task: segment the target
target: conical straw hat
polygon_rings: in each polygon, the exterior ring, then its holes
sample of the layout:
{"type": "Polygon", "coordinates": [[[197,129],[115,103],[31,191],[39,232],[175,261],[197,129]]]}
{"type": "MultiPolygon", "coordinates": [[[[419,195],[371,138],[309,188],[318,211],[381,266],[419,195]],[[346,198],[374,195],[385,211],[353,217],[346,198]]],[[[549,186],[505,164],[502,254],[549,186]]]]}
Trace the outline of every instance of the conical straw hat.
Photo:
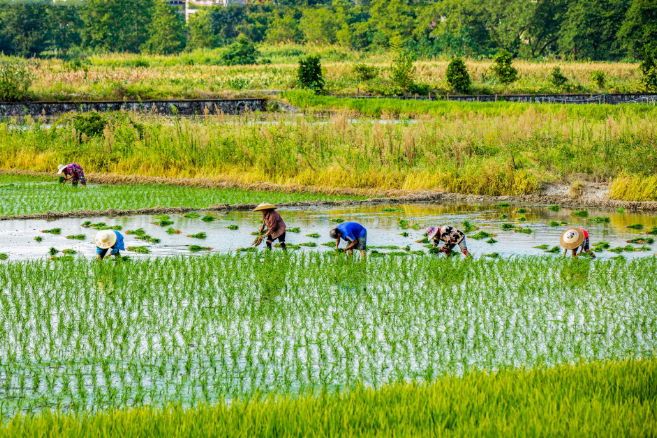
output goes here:
{"type": "Polygon", "coordinates": [[[62,164],[61,163],[58,167],[58,172],[56,173],[61,174],[63,171],[67,166],[66,166],[62,164]]]}
{"type": "Polygon", "coordinates": [[[259,211],[271,209],[276,209],[277,207],[277,206],[264,202],[257,206],[253,211],[259,211]]]}
{"type": "Polygon", "coordinates": [[[580,228],[572,227],[565,230],[562,235],[560,239],[560,243],[563,248],[568,249],[573,249],[577,248],[582,245],[585,239],[584,234],[580,228]]]}
{"type": "Polygon", "coordinates": [[[102,249],[108,249],[112,247],[116,242],[117,238],[115,232],[111,230],[102,230],[95,235],[94,240],[97,246],[102,249]]]}

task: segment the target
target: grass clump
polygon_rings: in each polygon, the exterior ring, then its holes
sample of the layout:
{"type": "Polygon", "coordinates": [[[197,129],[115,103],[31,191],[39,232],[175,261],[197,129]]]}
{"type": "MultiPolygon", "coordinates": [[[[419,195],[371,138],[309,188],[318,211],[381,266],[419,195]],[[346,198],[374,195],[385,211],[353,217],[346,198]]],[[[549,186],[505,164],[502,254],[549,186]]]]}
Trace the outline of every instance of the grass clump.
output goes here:
{"type": "Polygon", "coordinates": [[[37,242],[42,242],[44,238],[41,236],[35,236],[34,239],[37,242]]]}
{"type": "Polygon", "coordinates": [[[53,247],[51,247],[50,249],[49,247],[48,253],[51,255],[55,255],[60,252],[59,250],[53,247]]]}
{"type": "Polygon", "coordinates": [[[190,251],[194,252],[205,251],[209,251],[213,249],[209,247],[204,247],[197,245],[190,245],[189,248],[190,251]]]}
{"type": "Polygon", "coordinates": [[[62,228],[55,228],[47,230],[43,230],[40,232],[44,233],[56,235],[60,235],[62,230],[60,229],[62,228]]]}
{"type": "Polygon", "coordinates": [[[380,211],[385,212],[404,212],[404,209],[400,208],[390,207],[386,208],[384,208],[380,211]]]}
{"type": "Polygon", "coordinates": [[[497,235],[483,231],[479,231],[477,234],[470,236],[472,239],[479,240],[495,237],[497,235]]]}
{"type": "Polygon", "coordinates": [[[171,235],[178,234],[182,234],[182,231],[177,229],[172,228],[174,227],[169,227],[166,231],[166,233],[171,235]]]}
{"type": "Polygon", "coordinates": [[[589,212],[586,210],[577,210],[572,212],[571,211],[571,215],[577,217],[583,218],[587,218],[589,216],[589,212]]]}
{"type": "Polygon", "coordinates": [[[316,247],[318,246],[316,242],[307,242],[305,243],[300,243],[299,246],[304,247],[316,247]]]}
{"type": "Polygon", "coordinates": [[[495,204],[495,207],[508,207],[511,205],[507,202],[502,202],[495,204]]]}
{"type": "Polygon", "coordinates": [[[126,233],[127,235],[131,235],[142,236],[146,234],[145,230],[143,228],[139,228],[135,230],[127,230],[126,233]]]}
{"type": "Polygon", "coordinates": [[[656,226],[651,229],[652,230],[647,231],[647,233],[645,234],[652,235],[657,235],[657,226],[656,226]]]}
{"type": "Polygon", "coordinates": [[[639,230],[643,230],[645,225],[638,223],[636,224],[635,224],[627,226],[628,229],[639,230]]]}
{"type": "Polygon", "coordinates": [[[477,227],[470,222],[466,220],[462,222],[463,228],[463,230],[462,231],[467,234],[468,233],[478,230],[478,227],[477,227]]]}
{"type": "Polygon", "coordinates": [[[592,251],[597,252],[602,252],[605,250],[610,248],[610,242],[601,241],[595,243],[591,245],[592,251]]]}
{"type": "Polygon", "coordinates": [[[523,214],[527,212],[528,211],[524,208],[519,208],[516,212],[516,213],[521,214],[523,214]]]}
{"type": "Polygon", "coordinates": [[[210,214],[205,214],[207,215],[203,216],[201,220],[205,222],[212,222],[218,220],[219,218],[215,216],[210,214]]]}
{"type": "Polygon", "coordinates": [[[74,240],[84,240],[86,239],[86,235],[82,234],[78,234],[80,235],[72,235],[66,236],[67,239],[74,240]]]}
{"type": "Polygon", "coordinates": [[[312,234],[307,234],[306,237],[315,238],[319,238],[321,237],[319,233],[310,233],[312,234]]]}
{"type": "Polygon", "coordinates": [[[521,222],[525,222],[528,220],[524,217],[522,216],[518,218],[518,221],[521,222]]]}
{"type": "Polygon", "coordinates": [[[627,241],[627,243],[637,244],[641,244],[643,245],[647,244],[650,245],[654,244],[654,239],[650,237],[647,238],[637,237],[627,241]]]}
{"type": "Polygon", "coordinates": [[[175,222],[169,219],[171,219],[169,215],[159,215],[154,217],[155,221],[152,224],[163,227],[171,225],[175,224],[173,223],[175,222]]]}
{"type": "Polygon", "coordinates": [[[5,261],[9,259],[9,255],[5,253],[0,253],[0,261],[5,261]]]}
{"type": "Polygon", "coordinates": [[[514,232],[518,233],[529,234],[533,233],[533,230],[529,228],[516,227],[514,230],[514,232]]]}
{"type": "Polygon", "coordinates": [[[74,255],[78,252],[72,249],[65,249],[61,251],[61,252],[66,255],[74,255]]]}
{"type": "Polygon", "coordinates": [[[331,222],[337,223],[339,224],[345,222],[345,220],[341,218],[334,218],[336,219],[331,219],[331,222]]]}
{"type": "Polygon", "coordinates": [[[192,238],[201,239],[205,239],[207,238],[207,234],[204,232],[199,232],[199,233],[188,235],[187,236],[187,237],[192,238]]]}
{"type": "Polygon", "coordinates": [[[234,224],[232,224],[226,227],[224,227],[230,230],[238,230],[239,228],[239,226],[234,224]]]}
{"type": "Polygon", "coordinates": [[[151,253],[150,249],[146,246],[129,246],[128,248],[127,246],[127,251],[135,252],[141,254],[149,254],[151,253]]]}
{"type": "Polygon", "coordinates": [[[486,243],[491,244],[497,243],[498,241],[491,237],[491,238],[486,241],[486,243]]]}
{"type": "Polygon", "coordinates": [[[197,219],[201,217],[202,216],[198,213],[194,212],[191,212],[184,214],[183,218],[193,219],[197,219]]]}
{"type": "Polygon", "coordinates": [[[515,225],[508,223],[504,223],[501,225],[501,229],[505,231],[508,231],[513,230],[517,227],[515,225]]]}
{"type": "Polygon", "coordinates": [[[549,249],[549,245],[545,244],[541,244],[543,245],[534,246],[533,248],[538,249],[545,250],[549,249]]]}
{"type": "Polygon", "coordinates": [[[622,215],[626,213],[626,209],[622,206],[617,209],[617,212],[622,215]]]}
{"type": "Polygon", "coordinates": [[[400,233],[399,235],[403,237],[409,237],[410,234],[409,233],[405,231],[405,232],[400,233]]]}
{"type": "Polygon", "coordinates": [[[608,217],[591,217],[593,218],[588,218],[588,221],[596,223],[610,223],[610,218],[608,217]]]}
{"type": "Polygon", "coordinates": [[[289,232],[296,233],[300,233],[300,231],[301,231],[299,227],[294,227],[292,228],[287,228],[286,231],[289,232]]]}
{"type": "Polygon", "coordinates": [[[558,205],[552,205],[547,207],[546,206],[547,210],[554,212],[559,212],[560,210],[560,206],[558,205]]]}

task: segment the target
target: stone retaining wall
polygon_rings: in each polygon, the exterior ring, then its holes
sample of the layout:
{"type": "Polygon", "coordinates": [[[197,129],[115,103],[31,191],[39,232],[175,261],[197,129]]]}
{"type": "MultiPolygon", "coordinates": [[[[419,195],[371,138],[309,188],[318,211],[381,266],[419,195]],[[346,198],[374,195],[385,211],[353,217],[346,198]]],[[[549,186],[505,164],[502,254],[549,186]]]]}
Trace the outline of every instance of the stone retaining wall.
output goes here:
{"type": "Polygon", "coordinates": [[[69,112],[85,112],[94,111],[103,112],[124,110],[169,115],[176,113],[181,115],[210,114],[224,113],[233,115],[245,112],[266,111],[267,107],[267,99],[225,99],[221,100],[182,100],[148,101],[98,102],[34,102],[12,103],[0,103],[0,118],[30,116],[37,117],[42,115],[52,116],[69,112]]]}
{"type": "MultiPolygon", "coordinates": [[[[608,104],[641,103],[657,105],[657,94],[641,93],[635,93],[633,94],[564,94],[550,95],[546,94],[536,95],[452,95],[409,96],[375,97],[376,98],[388,98],[406,100],[427,100],[434,101],[443,100],[469,102],[494,102],[499,101],[533,103],[581,104],[608,104]]],[[[338,97],[361,98],[373,98],[366,96],[340,96],[338,97]]]]}

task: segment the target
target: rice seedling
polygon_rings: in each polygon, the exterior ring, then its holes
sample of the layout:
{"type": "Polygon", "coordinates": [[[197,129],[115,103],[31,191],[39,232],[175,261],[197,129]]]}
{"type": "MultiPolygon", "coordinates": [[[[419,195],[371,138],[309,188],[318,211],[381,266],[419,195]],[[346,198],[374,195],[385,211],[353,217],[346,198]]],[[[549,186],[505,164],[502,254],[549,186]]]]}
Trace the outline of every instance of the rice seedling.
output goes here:
{"type": "Polygon", "coordinates": [[[602,252],[605,250],[610,248],[610,242],[601,241],[595,243],[591,245],[592,249],[592,251],[597,252],[602,252]]]}
{"type": "Polygon", "coordinates": [[[320,234],[316,233],[310,233],[312,234],[307,234],[306,237],[315,238],[319,238],[321,237],[320,234]]]}
{"type": "Polygon", "coordinates": [[[169,227],[166,231],[166,233],[171,235],[178,234],[182,234],[182,231],[177,229],[172,228],[174,227],[169,227]]]}
{"type": "Polygon", "coordinates": [[[86,235],[82,234],[78,234],[80,235],[72,235],[66,236],[67,239],[74,240],[84,240],[86,239],[86,235]]]}
{"type": "Polygon", "coordinates": [[[47,230],[43,230],[40,232],[44,233],[57,235],[61,234],[61,228],[55,228],[47,230]]]}
{"type": "Polygon", "coordinates": [[[189,250],[193,252],[204,251],[209,251],[213,249],[209,247],[203,247],[196,245],[190,245],[189,248],[189,250]]]}
{"type": "Polygon", "coordinates": [[[37,242],[42,242],[44,238],[41,236],[35,236],[34,239],[37,242]]]}
{"type": "Polygon", "coordinates": [[[610,218],[608,217],[594,217],[586,219],[588,220],[588,221],[596,223],[610,223],[610,218]]]}
{"type": "Polygon", "coordinates": [[[9,255],[5,253],[0,253],[0,261],[4,261],[9,259],[9,255]]]}
{"type": "Polygon", "coordinates": [[[587,218],[589,216],[589,212],[586,210],[576,210],[572,212],[571,211],[571,215],[577,217],[583,218],[587,218]]]}
{"type": "Polygon", "coordinates": [[[551,222],[550,220],[549,226],[554,227],[556,227],[561,226],[561,222],[552,220],[551,222]]]}
{"type": "Polygon", "coordinates": [[[401,208],[389,207],[388,208],[384,208],[380,210],[383,212],[403,212],[405,211],[401,208]]]}
{"type": "Polygon", "coordinates": [[[552,205],[547,207],[546,206],[547,210],[554,212],[559,212],[560,210],[560,206],[558,205],[552,205]]]}
{"type": "Polygon", "coordinates": [[[405,231],[405,232],[400,233],[399,235],[403,237],[409,237],[410,234],[409,233],[405,231]]]}
{"type": "Polygon", "coordinates": [[[636,223],[638,224],[635,224],[627,226],[627,228],[635,230],[642,230],[644,229],[644,225],[640,223],[636,223]]]}
{"type": "Polygon", "coordinates": [[[562,250],[563,249],[559,246],[554,246],[550,249],[545,251],[547,253],[551,253],[555,254],[556,253],[560,253],[562,250]]]}
{"type": "Polygon", "coordinates": [[[491,244],[497,243],[498,241],[491,237],[491,238],[486,241],[486,243],[491,244]]]}
{"type": "Polygon", "coordinates": [[[76,251],[72,249],[65,249],[61,251],[61,252],[66,255],[72,255],[77,254],[77,251],[76,251]]]}
{"type": "Polygon", "coordinates": [[[239,228],[239,226],[234,224],[232,224],[226,227],[224,227],[230,230],[238,230],[239,228]]]}
{"type": "Polygon", "coordinates": [[[48,253],[51,255],[55,255],[60,252],[59,250],[53,247],[50,247],[48,253]]]}
{"type": "Polygon", "coordinates": [[[299,246],[304,247],[316,247],[318,246],[316,242],[307,242],[305,243],[299,243],[299,246]]]}
{"type": "Polygon", "coordinates": [[[516,227],[515,225],[508,223],[504,223],[502,224],[501,225],[501,229],[505,231],[507,231],[515,229],[516,227]]]}
{"type": "Polygon", "coordinates": [[[619,207],[617,210],[618,213],[622,215],[625,214],[626,210],[624,207],[619,207]]]}
{"type": "Polygon", "coordinates": [[[49,260],[59,262],[70,262],[75,260],[75,258],[71,255],[65,255],[63,256],[58,256],[60,257],[54,256],[49,258],[49,260]]]}
{"type": "Polygon", "coordinates": [[[516,213],[521,214],[523,214],[527,212],[528,211],[524,208],[519,208],[516,212],[516,213]]]}
{"type": "Polygon", "coordinates": [[[518,233],[531,234],[533,233],[533,230],[529,228],[516,227],[514,230],[514,232],[518,233]]]}
{"type": "Polygon", "coordinates": [[[654,239],[650,237],[647,238],[637,237],[627,241],[627,243],[640,244],[644,245],[646,244],[650,245],[654,244],[654,239]]]}
{"type": "MultiPolygon", "coordinates": [[[[330,241],[320,244],[323,246],[334,248],[336,246],[335,241],[330,241]]],[[[370,247],[371,249],[371,246],[370,247]]]]}
{"type": "Polygon", "coordinates": [[[140,229],[132,230],[127,230],[126,233],[127,235],[131,235],[142,236],[146,234],[145,230],[142,228],[138,228],[140,229]]]}
{"type": "Polygon", "coordinates": [[[657,226],[654,227],[646,233],[649,235],[657,235],[657,226]]]}
{"type": "Polygon", "coordinates": [[[168,226],[174,224],[174,221],[170,220],[171,219],[169,215],[160,215],[154,217],[155,221],[152,224],[163,227],[168,226]]]}
{"type": "Polygon", "coordinates": [[[299,227],[295,227],[291,228],[287,228],[286,231],[294,233],[300,233],[300,231],[301,231],[299,227]]]}
{"type": "Polygon", "coordinates": [[[479,228],[469,222],[469,221],[466,220],[462,222],[463,227],[462,231],[467,234],[468,233],[478,230],[479,228]]]}
{"type": "Polygon", "coordinates": [[[483,257],[495,259],[499,258],[499,254],[496,252],[492,252],[494,253],[484,254],[483,253],[483,257]]]}
{"type": "Polygon", "coordinates": [[[517,219],[520,222],[525,222],[528,220],[524,217],[522,216],[517,219]]]}
{"type": "Polygon", "coordinates": [[[509,207],[510,205],[509,203],[505,202],[501,202],[496,204],[495,203],[495,207],[509,207]]]}
{"type": "Polygon", "coordinates": [[[199,239],[205,239],[207,238],[207,234],[204,232],[199,232],[199,233],[188,235],[187,236],[187,237],[199,239]]]}
{"type": "Polygon", "coordinates": [[[533,248],[544,250],[545,250],[549,249],[549,245],[545,244],[541,244],[543,245],[534,246],[533,248]]]}
{"type": "Polygon", "coordinates": [[[391,245],[387,245],[385,246],[369,246],[369,248],[376,249],[382,249],[393,250],[397,250],[401,248],[399,246],[391,245]]]}
{"type": "Polygon", "coordinates": [[[337,223],[339,224],[345,222],[345,220],[341,218],[335,218],[330,220],[332,221],[331,222],[337,223]]]}
{"type": "MultiPolygon", "coordinates": [[[[288,250],[297,250],[301,248],[300,245],[290,243],[286,243],[286,246],[288,250]]],[[[281,244],[279,243],[277,243],[273,245],[275,248],[281,248],[281,244]]]]}
{"type": "Polygon", "coordinates": [[[81,226],[85,228],[91,228],[98,231],[103,230],[108,230],[108,229],[120,231],[123,228],[119,225],[110,226],[103,222],[94,223],[90,221],[85,221],[81,226]]]}
{"type": "MultiPolygon", "coordinates": [[[[622,246],[609,249],[608,251],[613,252],[619,254],[623,252],[634,252],[642,250],[639,248],[634,247],[630,245],[625,245],[627,246],[622,246]]],[[[650,248],[647,249],[650,250],[650,248]]]]}
{"type": "Polygon", "coordinates": [[[202,216],[198,213],[194,212],[191,212],[184,214],[185,219],[186,218],[193,219],[197,219],[201,217],[202,216]]]}
{"type": "Polygon", "coordinates": [[[245,248],[237,248],[236,251],[239,252],[257,252],[258,250],[257,248],[253,247],[249,247],[245,248]]]}
{"type": "Polygon", "coordinates": [[[219,218],[215,216],[210,214],[207,214],[203,216],[201,220],[205,222],[210,222],[214,221],[219,220],[219,218]]]}
{"type": "Polygon", "coordinates": [[[127,249],[127,251],[135,252],[141,254],[150,254],[151,251],[150,250],[147,246],[128,246],[127,249]]]}
{"type": "Polygon", "coordinates": [[[152,244],[157,244],[161,242],[161,239],[157,238],[155,238],[149,235],[144,233],[145,234],[139,234],[135,236],[135,239],[140,240],[147,242],[154,243],[152,244]]]}
{"type": "Polygon", "coordinates": [[[479,231],[477,234],[470,236],[469,237],[476,240],[480,240],[489,238],[496,237],[497,235],[483,231],[479,231]]]}
{"type": "Polygon", "coordinates": [[[405,251],[410,252],[411,250],[411,249],[410,245],[406,245],[405,247],[401,248],[402,249],[405,251]]]}

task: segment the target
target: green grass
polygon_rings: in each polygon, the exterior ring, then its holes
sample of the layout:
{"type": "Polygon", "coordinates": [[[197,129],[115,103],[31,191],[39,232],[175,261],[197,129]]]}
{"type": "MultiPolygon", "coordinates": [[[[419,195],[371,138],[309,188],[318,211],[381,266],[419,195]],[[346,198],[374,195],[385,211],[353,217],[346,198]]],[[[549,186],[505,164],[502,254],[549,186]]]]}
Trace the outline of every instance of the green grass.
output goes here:
{"type": "MultiPolygon", "coordinates": [[[[625,261],[594,261],[539,257],[505,260],[454,260],[406,255],[361,261],[335,253],[264,252],[172,258],[132,259],[113,264],[77,259],[55,264],[46,260],[4,263],[0,272],[0,346],[0,399],[5,420],[18,414],[62,407],[76,411],[177,403],[186,407],[260,395],[296,395],[311,390],[335,392],[361,383],[376,388],[404,379],[439,380],[447,374],[460,375],[467,371],[556,365],[572,362],[655,356],[652,336],[657,330],[657,315],[655,305],[657,261],[654,257],[625,261]],[[58,324],[52,324],[52,315],[58,315],[58,324]]],[[[449,392],[455,400],[463,395],[449,392]]]]}
{"type": "Polygon", "coordinates": [[[651,436],[657,433],[654,406],[657,402],[657,359],[635,359],[616,362],[598,362],[563,365],[550,369],[539,367],[523,370],[502,370],[492,373],[469,371],[462,376],[445,376],[430,382],[395,383],[374,389],[358,385],[343,392],[331,393],[316,391],[294,398],[272,398],[261,396],[233,400],[230,406],[224,403],[213,405],[203,403],[190,410],[176,404],[163,409],[148,407],[103,411],[87,415],[45,412],[37,416],[16,417],[0,428],[0,437],[48,436],[52,437],[141,436],[146,437],[229,436],[243,432],[248,424],[248,437],[314,436],[366,437],[375,436],[416,437],[451,436],[455,437],[552,436],[573,436],[596,438],[602,436],[651,436]]]}
{"type": "Polygon", "coordinates": [[[89,185],[85,188],[62,187],[52,178],[29,177],[0,174],[0,182],[10,183],[0,188],[0,216],[7,216],[40,213],[51,211],[104,210],[109,208],[121,210],[157,207],[175,207],[206,208],[213,204],[257,203],[266,200],[277,203],[319,200],[361,199],[365,197],[355,197],[302,193],[260,192],[237,189],[214,189],[152,184],[128,185],[103,185],[97,186],[89,185]]]}

